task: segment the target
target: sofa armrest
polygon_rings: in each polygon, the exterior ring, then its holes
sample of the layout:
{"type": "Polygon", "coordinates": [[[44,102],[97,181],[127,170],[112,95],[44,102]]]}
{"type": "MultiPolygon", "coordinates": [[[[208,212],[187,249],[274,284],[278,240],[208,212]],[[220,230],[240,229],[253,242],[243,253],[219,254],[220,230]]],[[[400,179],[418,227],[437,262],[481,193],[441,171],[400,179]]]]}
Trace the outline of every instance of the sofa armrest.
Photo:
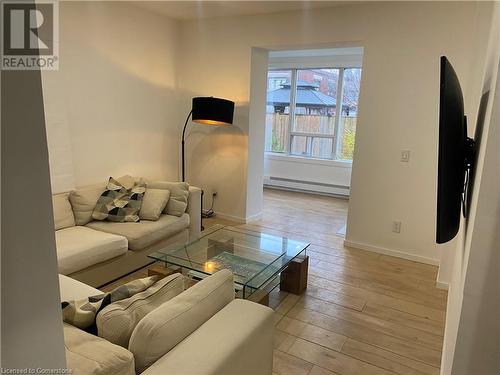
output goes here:
{"type": "Polygon", "coordinates": [[[60,295],[61,301],[69,301],[74,300],[81,299],[102,294],[103,292],[79,281],[71,278],[67,276],[59,274],[59,279],[60,295]]]}
{"type": "Polygon", "coordinates": [[[274,332],[273,317],[273,312],[270,308],[245,300],[237,299],[227,305],[184,340],[163,356],[141,374],[148,375],[179,374],[188,374],[207,375],[211,374],[224,375],[242,374],[255,375],[268,375],[272,374],[273,352],[273,336],[274,332]]]}
{"type": "Polygon", "coordinates": [[[140,373],[150,366],[197,330],[232,301],[234,300],[234,278],[231,271],[225,269],[219,271],[197,283],[175,297],[165,302],[145,316],[136,326],[131,336],[128,349],[134,354],[136,370],[140,373]]]}
{"type": "Polygon", "coordinates": [[[189,234],[191,238],[198,238],[201,232],[201,210],[202,208],[201,203],[202,195],[202,191],[199,187],[190,186],[188,199],[187,212],[190,217],[189,234]]]}

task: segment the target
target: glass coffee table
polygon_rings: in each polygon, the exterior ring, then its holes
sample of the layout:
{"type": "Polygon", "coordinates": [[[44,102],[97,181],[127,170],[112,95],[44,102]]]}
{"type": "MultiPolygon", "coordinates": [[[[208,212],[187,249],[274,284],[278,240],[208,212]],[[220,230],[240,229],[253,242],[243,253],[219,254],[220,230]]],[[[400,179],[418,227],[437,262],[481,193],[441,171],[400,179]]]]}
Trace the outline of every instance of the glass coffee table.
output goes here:
{"type": "Polygon", "coordinates": [[[307,284],[307,275],[308,259],[306,250],[310,244],[286,238],[229,226],[216,225],[204,231],[202,237],[183,244],[175,244],[150,254],[150,258],[162,263],[167,268],[179,270],[191,277],[199,280],[222,269],[228,269],[233,272],[237,297],[261,302],[268,296],[269,292],[279,284],[282,289],[299,295],[305,288],[307,284]]]}

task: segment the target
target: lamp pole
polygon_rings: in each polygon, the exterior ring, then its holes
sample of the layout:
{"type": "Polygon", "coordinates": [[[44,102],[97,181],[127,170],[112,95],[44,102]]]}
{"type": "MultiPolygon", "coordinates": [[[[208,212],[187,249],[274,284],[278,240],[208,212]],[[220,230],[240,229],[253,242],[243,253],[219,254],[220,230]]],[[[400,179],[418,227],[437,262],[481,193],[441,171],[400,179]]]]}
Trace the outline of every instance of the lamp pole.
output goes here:
{"type": "Polygon", "coordinates": [[[181,143],[182,157],[182,182],[185,182],[185,133],[187,125],[189,121],[189,119],[192,114],[192,110],[191,110],[188,115],[186,119],[185,124],[183,128],[182,135],[181,143]]]}

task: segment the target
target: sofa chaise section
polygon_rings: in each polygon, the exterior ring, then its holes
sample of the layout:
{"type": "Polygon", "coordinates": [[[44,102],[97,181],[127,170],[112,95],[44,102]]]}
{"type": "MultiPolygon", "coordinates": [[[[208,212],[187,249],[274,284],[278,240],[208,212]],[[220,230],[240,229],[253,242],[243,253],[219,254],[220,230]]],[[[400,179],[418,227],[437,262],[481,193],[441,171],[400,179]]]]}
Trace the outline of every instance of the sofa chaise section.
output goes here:
{"type": "Polygon", "coordinates": [[[127,239],[123,236],[108,233],[81,226],[74,226],[55,231],[56,246],[59,270],[61,274],[67,275],[93,265],[125,254],[128,250],[127,239]]]}

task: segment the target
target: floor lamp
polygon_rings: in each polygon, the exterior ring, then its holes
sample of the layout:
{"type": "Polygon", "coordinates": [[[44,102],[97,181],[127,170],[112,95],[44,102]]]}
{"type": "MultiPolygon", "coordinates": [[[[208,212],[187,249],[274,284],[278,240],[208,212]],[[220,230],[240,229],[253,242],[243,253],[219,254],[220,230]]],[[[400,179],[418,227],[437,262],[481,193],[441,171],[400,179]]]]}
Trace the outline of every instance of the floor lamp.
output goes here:
{"type": "Polygon", "coordinates": [[[182,152],[182,181],[185,182],[185,133],[190,117],[192,117],[192,121],[200,124],[209,125],[231,125],[233,122],[234,106],[234,102],[224,99],[212,97],[194,97],[192,100],[192,108],[186,119],[182,134],[181,146],[182,152]]]}
{"type": "MultiPolygon", "coordinates": [[[[234,102],[225,99],[210,97],[194,97],[192,100],[192,108],[186,119],[186,121],[182,133],[181,145],[182,153],[182,182],[185,182],[185,132],[190,118],[192,115],[192,121],[200,124],[209,125],[231,125],[233,122],[234,106],[234,102]]],[[[202,189],[201,194],[201,216],[203,219],[203,197],[204,193],[202,189]]],[[[201,222],[201,231],[205,230],[201,222]]]]}

